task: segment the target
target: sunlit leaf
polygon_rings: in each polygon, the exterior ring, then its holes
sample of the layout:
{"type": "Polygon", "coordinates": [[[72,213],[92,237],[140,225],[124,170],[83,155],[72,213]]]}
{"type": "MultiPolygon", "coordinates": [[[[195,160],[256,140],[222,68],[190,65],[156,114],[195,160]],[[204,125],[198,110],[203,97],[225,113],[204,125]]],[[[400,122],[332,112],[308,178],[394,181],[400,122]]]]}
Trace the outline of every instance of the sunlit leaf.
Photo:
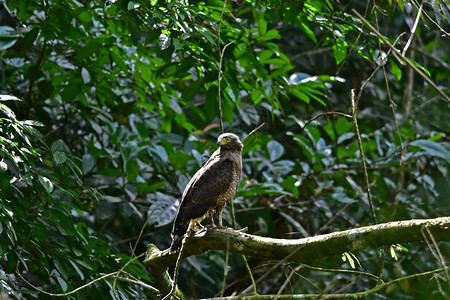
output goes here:
{"type": "Polygon", "coordinates": [[[12,95],[0,95],[0,101],[6,101],[10,100],[15,101],[20,101],[20,99],[12,95]]]}
{"type": "Polygon", "coordinates": [[[48,193],[52,193],[54,187],[52,182],[46,177],[39,175],[38,177],[39,181],[48,193]]]}
{"type": "Polygon", "coordinates": [[[338,65],[346,58],[347,54],[347,47],[346,43],[342,40],[340,39],[336,39],[336,40],[332,47],[335,60],[338,65]]]}
{"type": "Polygon", "coordinates": [[[161,34],[159,37],[159,42],[158,44],[161,50],[166,50],[170,45],[170,37],[166,34],[161,34]]]}
{"type": "Polygon", "coordinates": [[[260,37],[257,39],[261,41],[266,41],[274,39],[280,39],[281,37],[278,31],[279,30],[272,29],[268,31],[260,37]]]}

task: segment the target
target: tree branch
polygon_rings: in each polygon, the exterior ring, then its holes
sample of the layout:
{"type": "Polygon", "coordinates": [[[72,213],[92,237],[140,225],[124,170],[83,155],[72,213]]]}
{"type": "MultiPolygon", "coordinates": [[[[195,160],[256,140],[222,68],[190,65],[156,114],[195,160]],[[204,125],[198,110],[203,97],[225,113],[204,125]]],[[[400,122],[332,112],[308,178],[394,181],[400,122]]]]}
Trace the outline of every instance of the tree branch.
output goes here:
{"type": "MultiPolygon", "coordinates": [[[[345,252],[367,249],[406,242],[422,241],[425,239],[422,233],[422,228],[427,228],[437,241],[450,241],[450,217],[441,217],[434,219],[421,219],[391,222],[358,228],[300,239],[277,239],[252,235],[236,231],[232,229],[216,229],[200,230],[186,240],[185,249],[183,253],[183,258],[213,250],[225,250],[228,246],[229,251],[263,259],[275,259],[298,263],[302,263],[329,256],[341,254],[345,252]]],[[[144,263],[149,270],[157,288],[164,293],[165,290],[170,291],[172,281],[166,270],[176,262],[177,257],[176,253],[170,253],[169,249],[161,251],[152,244],[148,244],[146,255],[144,263]]]]}

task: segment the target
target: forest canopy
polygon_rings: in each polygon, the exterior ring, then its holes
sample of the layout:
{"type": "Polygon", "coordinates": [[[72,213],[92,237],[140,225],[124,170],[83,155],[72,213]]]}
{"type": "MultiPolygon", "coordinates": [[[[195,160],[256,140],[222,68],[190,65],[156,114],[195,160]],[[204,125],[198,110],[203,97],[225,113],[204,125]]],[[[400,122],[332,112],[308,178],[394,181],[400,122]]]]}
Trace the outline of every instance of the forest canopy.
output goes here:
{"type": "MultiPolygon", "coordinates": [[[[13,299],[45,299],[57,296],[73,299],[153,299],[163,296],[144,260],[145,249],[165,250],[171,243],[170,232],[183,190],[191,177],[217,148],[215,142],[222,131],[234,133],[243,139],[256,127],[265,124],[244,141],[242,176],[235,199],[224,211],[224,225],[241,229],[247,226],[246,234],[267,238],[293,240],[341,232],[389,222],[449,217],[450,64],[450,5],[445,1],[332,2],[328,1],[165,1],[5,0],[0,3],[0,58],[1,78],[0,111],[0,295],[13,299]]],[[[177,285],[187,299],[250,295],[254,297],[332,297],[341,294],[358,297],[370,295],[375,299],[449,299],[450,287],[448,264],[449,242],[424,227],[410,241],[401,235],[392,245],[378,245],[304,261],[277,260],[228,251],[218,243],[181,261],[177,285]]]]}

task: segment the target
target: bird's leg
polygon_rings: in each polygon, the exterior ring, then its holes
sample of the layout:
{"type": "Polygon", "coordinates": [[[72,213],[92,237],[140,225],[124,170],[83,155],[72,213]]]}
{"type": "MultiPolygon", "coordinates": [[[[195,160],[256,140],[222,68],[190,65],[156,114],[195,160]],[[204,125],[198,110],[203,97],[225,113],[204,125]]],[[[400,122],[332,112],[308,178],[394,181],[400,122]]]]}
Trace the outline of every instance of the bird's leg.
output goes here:
{"type": "Polygon", "coordinates": [[[207,227],[211,228],[216,227],[216,226],[214,222],[213,210],[210,210],[208,213],[209,217],[211,221],[211,224],[207,227]]]}
{"type": "Polygon", "coordinates": [[[223,224],[222,223],[222,216],[223,210],[222,210],[218,212],[218,221],[219,223],[218,228],[224,228],[223,224]]]}

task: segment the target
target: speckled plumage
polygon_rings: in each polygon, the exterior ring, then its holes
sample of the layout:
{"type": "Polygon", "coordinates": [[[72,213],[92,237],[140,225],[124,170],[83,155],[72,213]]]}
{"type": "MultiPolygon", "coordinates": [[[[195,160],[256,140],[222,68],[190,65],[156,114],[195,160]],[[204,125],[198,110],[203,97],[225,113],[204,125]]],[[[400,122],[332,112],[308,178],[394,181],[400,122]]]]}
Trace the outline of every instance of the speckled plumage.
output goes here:
{"type": "Polygon", "coordinates": [[[215,227],[213,217],[214,212],[218,214],[219,227],[222,227],[222,212],[228,201],[234,197],[238,186],[242,170],[242,157],[241,153],[243,146],[237,135],[230,133],[224,133],[218,137],[217,143],[220,147],[213,154],[203,167],[198,170],[188,183],[183,193],[180,206],[173,226],[171,251],[177,251],[181,246],[182,240],[191,222],[199,224],[208,215],[211,219],[212,225],[215,227]]]}

